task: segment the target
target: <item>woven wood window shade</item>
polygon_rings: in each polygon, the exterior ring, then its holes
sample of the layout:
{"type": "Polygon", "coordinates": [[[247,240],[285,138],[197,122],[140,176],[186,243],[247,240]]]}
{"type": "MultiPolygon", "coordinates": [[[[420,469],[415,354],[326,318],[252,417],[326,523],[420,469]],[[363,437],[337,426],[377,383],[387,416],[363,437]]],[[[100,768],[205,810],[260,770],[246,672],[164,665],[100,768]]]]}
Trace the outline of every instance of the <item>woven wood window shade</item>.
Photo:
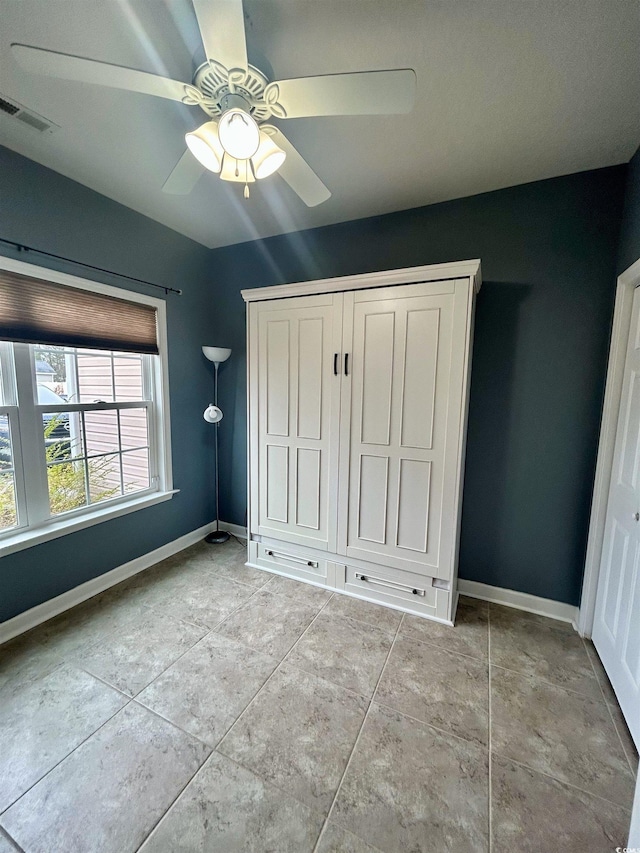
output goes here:
{"type": "Polygon", "coordinates": [[[58,284],[0,269],[0,340],[20,342],[61,345],[95,349],[158,354],[156,309],[150,306],[58,284]]]}

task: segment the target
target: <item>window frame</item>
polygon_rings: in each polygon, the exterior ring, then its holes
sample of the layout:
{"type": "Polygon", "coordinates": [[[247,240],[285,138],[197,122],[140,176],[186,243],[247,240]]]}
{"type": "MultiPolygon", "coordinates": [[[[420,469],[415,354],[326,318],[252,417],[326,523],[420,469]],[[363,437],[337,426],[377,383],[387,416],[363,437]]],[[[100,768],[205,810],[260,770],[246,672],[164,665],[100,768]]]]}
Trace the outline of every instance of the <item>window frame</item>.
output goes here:
{"type": "Polygon", "coordinates": [[[157,311],[157,338],[159,354],[155,356],[143,355],[143,387],[152,391],[148,401],[89,403],[68,403],[58,406],[38,403],[33,345],[21,343],[7,344],[0,342],[0,358],[2,365],[3,396],[0,400],[0,414],[8,415],[12,445],[16,506],[18,525],[0,533],[0,556],[31,546],[171,498],[177,491],[173,489],[170,430],[166,304],[164,300],[155,297],[0,256],[0,268],[74,288],[81,289],[152,306],[157,311]],[[101,411],[147,407],[149,458],[149,488],[125,495],[120,495],[55,516],[50,514],[48,499],[47,474],[42,437],[42,414],[57,409],[61,411],[101,411]],[[32,496],[29,506],[26,495],[32,496]]]}

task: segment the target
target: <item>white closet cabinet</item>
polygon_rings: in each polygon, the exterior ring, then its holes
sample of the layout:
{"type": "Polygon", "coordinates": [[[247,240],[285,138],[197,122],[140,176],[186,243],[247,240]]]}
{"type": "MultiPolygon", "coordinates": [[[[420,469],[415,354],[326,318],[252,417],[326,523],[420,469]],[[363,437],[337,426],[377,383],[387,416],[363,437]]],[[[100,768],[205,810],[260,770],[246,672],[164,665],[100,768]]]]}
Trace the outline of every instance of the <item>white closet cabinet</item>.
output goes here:
{"type": "Polygon", "coordinates": [[[457,560],[474,303],[480,284],[480,261],[456,263],[243,291],[248,308],[249,469],[249,564],[450,623],[455,613],[457,560]]]}

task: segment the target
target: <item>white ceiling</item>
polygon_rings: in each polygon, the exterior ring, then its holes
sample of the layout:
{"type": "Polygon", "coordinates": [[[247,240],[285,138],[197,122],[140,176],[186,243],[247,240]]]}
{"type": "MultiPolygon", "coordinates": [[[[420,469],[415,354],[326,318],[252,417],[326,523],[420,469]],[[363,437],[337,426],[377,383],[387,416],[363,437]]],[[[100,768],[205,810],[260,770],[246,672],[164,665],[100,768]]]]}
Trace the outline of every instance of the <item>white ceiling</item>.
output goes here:
{"type": "Polygon", "coordinates": [[[163,195],[161,186],[184,150],[184,132],[205,121],[202,110],[153,97],[30,75],[16,66],[9,45],[17,41],[190,81],[195,67],[204,59],[191,0],[0,0],[0,92],[17,100],[61,126],[55,134],[40,134],[0,112],[0,143],[210,247],[419,206],[536,180],[629,161],[640,141],[640,7],[637,0],[244,0],[250,60],[271,75],[263,57],[268,57],[274,79],[361,70],[413,67],[418,79],[416,108],[409,116],[312,118],[283,121],[279,124],[333,193],[330,201],[309,210],[277,175],[253,186],[249,201],[242,199],[242,185],[225,183],[207,173],[188,197],[163,195]]]}

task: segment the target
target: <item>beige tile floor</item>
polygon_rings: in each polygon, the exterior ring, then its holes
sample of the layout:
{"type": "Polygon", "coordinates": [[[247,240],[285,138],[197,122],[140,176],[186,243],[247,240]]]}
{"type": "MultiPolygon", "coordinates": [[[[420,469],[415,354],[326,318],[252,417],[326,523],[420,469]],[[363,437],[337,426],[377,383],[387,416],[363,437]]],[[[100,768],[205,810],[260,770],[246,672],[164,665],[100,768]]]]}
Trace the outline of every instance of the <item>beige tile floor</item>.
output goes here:
{"type": "Polygon", "coordinates": [[[625,845],[638,758],[595,650],[563,623],[463,598],[454,629],[247,568],[241,546],[233,540],[224,546],[198,545],[0,648],[0,853],[128,853],[410,853],[452,851],[608,852],[625,845]]]}

